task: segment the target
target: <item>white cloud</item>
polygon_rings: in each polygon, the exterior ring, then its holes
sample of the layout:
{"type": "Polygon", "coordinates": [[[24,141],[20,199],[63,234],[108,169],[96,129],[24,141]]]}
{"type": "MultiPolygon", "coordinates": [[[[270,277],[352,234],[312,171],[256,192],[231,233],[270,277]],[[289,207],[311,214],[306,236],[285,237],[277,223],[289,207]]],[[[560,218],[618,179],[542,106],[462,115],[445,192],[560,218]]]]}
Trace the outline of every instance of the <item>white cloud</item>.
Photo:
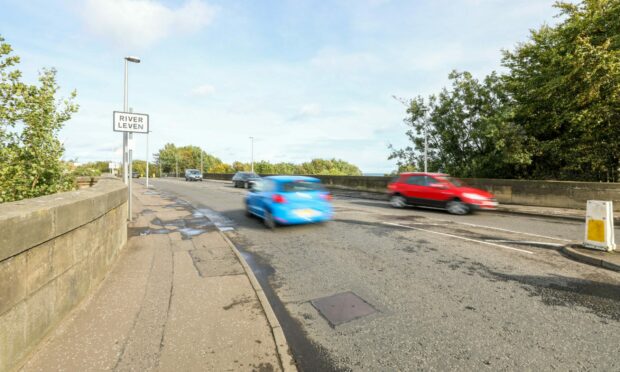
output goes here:
{"type": "Polygon", "coordinates": [[[298,113],[302,116],[313,116],[318,115],[321,113],[321,109],[320,105],[313,103],[309,103],[311,104],[306,104],[301,107],[298,113]]]}
{"type": "Polygon", "coordinates": [[[84,23],[94,34],[107,39],[124,48],[146,48],[171,35],[193,33],[208,25],[213,20],[215,13],[215,8],[200,0],[188,0],[181,7],[174,9],[168,7],[154,0],[88,0],[81,6],[81,13],[84,23]]]}
{"type": "Polygon", "coordinates": [[[193,96],[206,96],[215,93],[215,87],[211,85],[207,84],[206,84],[195,87],[191,92],[193,96]]]}
{"type": "Polygon", "coordinates": [[[316,67],[348,71],[352,70],[365,69],[376,66],[379,61],[377,57],[371,53],[365,52],[345,52],[331,48],[323,48],[311,59],[310,63],[316,67]]]}

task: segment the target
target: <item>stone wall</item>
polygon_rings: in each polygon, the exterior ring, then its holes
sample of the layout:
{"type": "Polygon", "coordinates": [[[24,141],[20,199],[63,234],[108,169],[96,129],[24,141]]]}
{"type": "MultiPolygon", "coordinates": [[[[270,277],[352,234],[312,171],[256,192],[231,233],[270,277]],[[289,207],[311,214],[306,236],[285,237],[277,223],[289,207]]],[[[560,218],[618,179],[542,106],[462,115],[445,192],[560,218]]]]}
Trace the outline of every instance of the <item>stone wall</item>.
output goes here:
{"type": "MultiPolygon", "coordinates": [[[[486,179],[462,179],[468,184],[474,187],[488,190],[493,193],[501,204],[515,204],[531,206],[552,207],[579,209],[585,209],[587,200],[610,200],[614,202],[614,211],[620,211],[620,183],[572,182],[556,181],[486,179]]],[[[362,196],[369,195],[374,199],[385,197],[387,185],[393,177],[340,176],[317,175],[312,177],[319,178],[329,188],[344,190],[358,193],[362,196]]],[[[204,174],[204,179],[231,180],[232,174],[204,174]]]]}
{"type": "Polygon", "coordinates": [[[96,288],[109,270],[127,241],[127,194],[125,185],[117,179],[102,177],[93,187],[77,191],[62,193],[10,203],[0,204],[0,371],[10,370],[19,365],[33,348],[92,290],[96,288]]]}

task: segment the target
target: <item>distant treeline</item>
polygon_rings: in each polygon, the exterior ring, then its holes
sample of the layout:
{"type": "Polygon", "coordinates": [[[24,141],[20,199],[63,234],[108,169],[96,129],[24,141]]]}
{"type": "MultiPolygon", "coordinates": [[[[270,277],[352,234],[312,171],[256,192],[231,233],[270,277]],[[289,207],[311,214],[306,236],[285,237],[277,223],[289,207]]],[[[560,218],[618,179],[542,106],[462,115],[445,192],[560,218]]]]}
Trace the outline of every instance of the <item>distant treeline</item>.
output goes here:
{"type": "MultiPolygon", "coordinates": [[[[186,169],[200,169],[201,159],[201,152],[202,156],[203,169],[205,173],[233,173],[239,171],[247,171],[251,170],[251,163],[235,161],[231,164],[225,163],[218,158],[206,152],[197,146],[189,146],[177,147],[173,144],[167,144],[155,154],[155,162],[164,174],[174,174],[178,171],[180,175],[186,169]]],[[[266,161],[259,161],[254,163],[254,172],[262,174],[283,174],[332,175],[361,175],[362,173],[358,167],[343,160],[335,159],[313,159],[313,160],[299,164],[285,162],[273,163],[266,161]]]]}

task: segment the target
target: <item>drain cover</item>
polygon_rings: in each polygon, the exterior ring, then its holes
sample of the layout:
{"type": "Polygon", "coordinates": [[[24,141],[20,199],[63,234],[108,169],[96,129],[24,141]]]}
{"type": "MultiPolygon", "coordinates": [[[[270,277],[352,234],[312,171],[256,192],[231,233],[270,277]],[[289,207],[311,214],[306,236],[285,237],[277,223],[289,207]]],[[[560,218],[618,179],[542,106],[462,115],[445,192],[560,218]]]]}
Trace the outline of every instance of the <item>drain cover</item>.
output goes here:
{"type": "Polygon", "coordinates": [[[369,315],[377,311],[374,308],[352,292],[347,292],[317,299],[311,301],[312,305],[326,318],[332,327],[334,327],[343,323],[369,315]]]}

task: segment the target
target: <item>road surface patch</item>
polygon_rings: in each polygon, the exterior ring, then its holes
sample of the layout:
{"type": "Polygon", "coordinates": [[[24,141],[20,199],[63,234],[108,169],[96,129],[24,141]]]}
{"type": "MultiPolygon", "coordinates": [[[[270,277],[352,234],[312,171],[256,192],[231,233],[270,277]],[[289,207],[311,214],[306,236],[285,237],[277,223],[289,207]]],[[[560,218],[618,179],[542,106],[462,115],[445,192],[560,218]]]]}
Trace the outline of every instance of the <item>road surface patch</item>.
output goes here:
{"type": "Polygon", "coordinates": [[[315,307],[324,318],[326,318],[332,328],[338,325],[366,316],[375,313],[376,311],[372,306],[356,295],[352,292],[345,292],[334,295],[313,300],[311,300],[311,304],[315,307]]]}

